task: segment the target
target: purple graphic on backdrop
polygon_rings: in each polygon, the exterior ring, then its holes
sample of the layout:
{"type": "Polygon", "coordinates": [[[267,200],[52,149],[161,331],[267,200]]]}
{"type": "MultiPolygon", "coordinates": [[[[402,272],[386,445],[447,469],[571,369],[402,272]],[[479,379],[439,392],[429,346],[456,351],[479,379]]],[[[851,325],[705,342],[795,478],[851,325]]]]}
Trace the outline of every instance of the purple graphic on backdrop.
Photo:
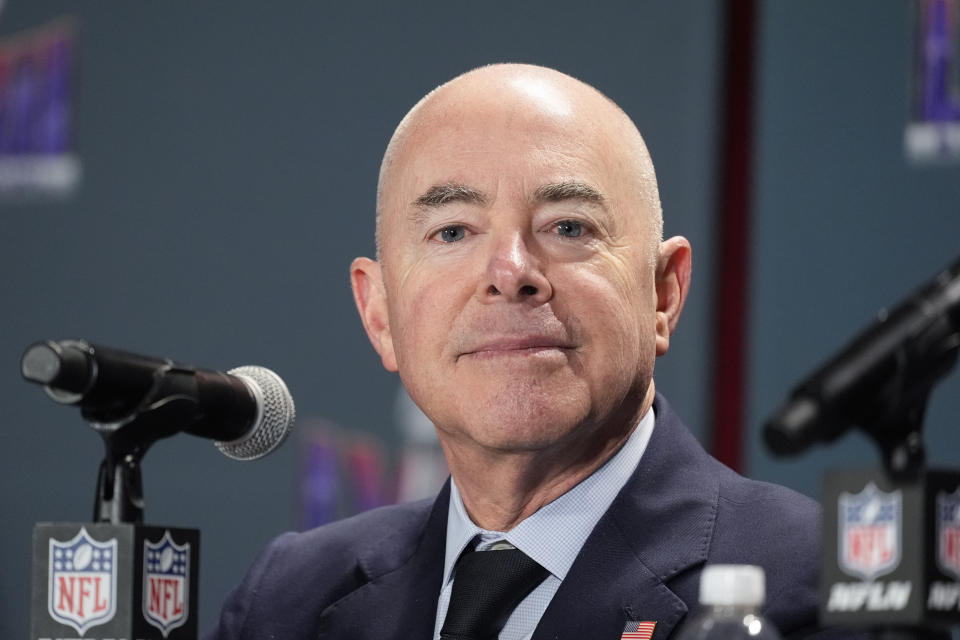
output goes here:
{"type": "Polygon", "coordinates": [[[921,79],[921,87],[918,120],[927,121],[952,121],[960,119],[960,85],[956,76],[957,71],[958,11],[960,4],[955,0],[928,0],[920,4],[923,12],[921,71],[919,75],[921,79]]]}
{"type": "Polygon", "coordinates": [[[960,159],[960,0],[919,0],[915,3],[916,11],[914,82],[912,116],[905,133],[905,146],[908,156],[914,160],[933,160],[960,159]]]}
{"type": "Polygon", "coordinates": [[[74,131],[74,104],[76,97],[74,66],[76,32],[70,20],[59,20],[48,25],[8,37],[0,42],[0,197],[25,194],[66,195],[77,186],[80,175],[80,162],[73,153],[74,131]]]}
{"type": "Polygon", "coordinates": [[[336,520],[340,512],[339,505],[341,488],[337,450],[328,436],[312,432],[303,445],[303,460],[301,478],[302,523],[305,529],[336,520]]]}
{"type": "Polygon", "coordinates": [[[344,429],[324,420],[305,421],[300,430],[301,452],[300,483],[301,524],[303,528],[310,528],[393,502],[396,482],[384,452],[384,445],[374,436],[344,429]]]}

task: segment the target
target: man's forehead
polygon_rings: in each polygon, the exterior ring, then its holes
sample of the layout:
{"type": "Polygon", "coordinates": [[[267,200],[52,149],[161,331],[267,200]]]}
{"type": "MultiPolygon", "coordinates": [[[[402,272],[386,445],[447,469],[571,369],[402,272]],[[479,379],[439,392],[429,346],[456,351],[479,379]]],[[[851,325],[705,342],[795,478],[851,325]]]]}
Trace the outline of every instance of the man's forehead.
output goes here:
{"type": "Polygon", "coordinates": [[[423,116],[395,153],[390,179],[385,182],[383,211],[407,212],[407,217],[423,218],[417,213],[455,203],[486,205],[502,197],[530,205],[573,200],[603,209],[610,200],[621,200],[631,189],[630,167],[635,163],[616,134],[595,124],[597,120],[531,108],[526,110],[490,103],[481,108],[474,104],[453,109],[436,108],[423,116]]]}
{"type": "MultiPolygon", "coordinates": [[[[556,71],[524,65],[495,65],[463,74],[430,93],[405,116],[387,148],[378,185],[378,217],[387,209],[402,210],[456,200],[480,203],[497,191],[497,185],[474,180],[484,163],[495,166],[517,158],[509,151],[524,142],[530,146],[571,150],[571,155],[592,156],[589,161],[565,171],[565,167],[548,167],[530,178],[523,188],[524,196],[533,199],[566,199],[575,198],[603,205],[608,189],[618,183],[626,187],[631,199],[638,198],[659,216],[659,200],[653,169],[645,144],[629,117],[610,99],[586,83],[556,71]],[[589,188],[570,192],[573,182],[589,188]],[[530,191],[541,188],[545,190],[532,196],[530,191]]],[[[526,173],[526,165],[513,167],[526,173]]]]}
{"type": "Polygon", "coordinates": [[[403,192],[404,204],[408,204],[413,190],[418,199],[430,189],[437,188],[431,197],[456,195],[460,200],[469,195],[462,190],[455,193],[441,187],[460,184],[478,190],[491,191],[494,185],[476,183],[480,175],[490,178],[498,174],[507,179],[525,180],[525,195],[533,198],[587,196],[587,188],[573,194],[569,186],[578,182],[599,192],[598,183],[604,181],[604,174],[619,173],[623,166],[631,161],[621,143],[622,137],[595,115],[541,108],[542,103],[505,97],[501,100],[433,105],[412,124],[392,153],[395,187],[403,192]],[[567,191],[558,190],[560,184],[567,184],[567,191]]]}

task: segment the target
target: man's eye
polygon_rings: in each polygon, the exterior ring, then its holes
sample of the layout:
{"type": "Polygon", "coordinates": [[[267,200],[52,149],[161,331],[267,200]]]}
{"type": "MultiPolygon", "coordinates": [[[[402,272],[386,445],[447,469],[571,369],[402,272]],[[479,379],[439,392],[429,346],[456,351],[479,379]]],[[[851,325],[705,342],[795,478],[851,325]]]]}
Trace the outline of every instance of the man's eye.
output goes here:
{"type": "Polygon", "coordinates": [[[456,242],[464,238],[466,232],[465,227],[458,225],[446,227],[440,230],[439,237],[442,242],[449,243],[456,242]]]}
{"type": "Polygon", "coordinates": [[[556,224],[555,228],[558,234],[565,237],[569,237],[573,238],[581,236],[584,230],[582,225],[575,221],[565,220],[556,224]]]}

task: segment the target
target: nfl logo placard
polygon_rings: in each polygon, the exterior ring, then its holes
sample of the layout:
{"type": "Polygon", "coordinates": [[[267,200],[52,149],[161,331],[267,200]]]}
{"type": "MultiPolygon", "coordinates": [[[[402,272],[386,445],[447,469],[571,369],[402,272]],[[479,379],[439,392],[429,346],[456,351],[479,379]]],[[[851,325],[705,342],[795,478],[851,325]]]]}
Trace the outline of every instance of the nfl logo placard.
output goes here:
{"type": "Polygon", "coordinates": [[[946,491],[938,492],[936,500],[937,562],[940,569],[946,574],[960,581],[960,488],[949,495],[946,491]]]}
{"type": "Polygon", "coordinates": [[[824,510],[824,553],[821,574],[820,624],[827,627],[848,627],[915,628],[923,626],[948,626],[960,623],[960,520],[960,473],[947,470],[926,470],[914,476],[891,477],[884,469],[833,470],[824,477],[824,504],[835,504],[840,508],[824,510]]]}
{"type": "Polygon", "coordinates": [[[31,609],[31,637],[35,640],[59,638],[86,638],[142,640],[197,640],[197,573],[200,543],[199,532],[194,529],[148,526],[129,523],[37,523],[33,535],[33,583],[31,609]]]}
{"type": "Polygon", "coordinates": [[[846,573],[871,581],[896,569],[901,558],[901,527],[902,493],[899,489],[888,493],[880,490],[870,481],[859,494],[841,493],[838,501],[839,511],[839,568],[846,573]]]}
{"type": "Polygon", "coordinates": [[[48,613],[57,622],[72,626],[82,637],[89,628],[109,622],[116,612],[117,562],[117,539],[113,538],[106,542],[100,542],[91,538],[84,527],[69,541],[49,539],[48,590],[48,613]]]}
{"type": "Polygon", "coordinates": [[[142,610],[144,618],[147,622],[161,631],[165,639],[171,630],[184,624],[188,617],[190,566],[190,543],[176,545],[167,529],[160,540],[155,542],[144,539],[143,564],[143,593],[142,610]]]}

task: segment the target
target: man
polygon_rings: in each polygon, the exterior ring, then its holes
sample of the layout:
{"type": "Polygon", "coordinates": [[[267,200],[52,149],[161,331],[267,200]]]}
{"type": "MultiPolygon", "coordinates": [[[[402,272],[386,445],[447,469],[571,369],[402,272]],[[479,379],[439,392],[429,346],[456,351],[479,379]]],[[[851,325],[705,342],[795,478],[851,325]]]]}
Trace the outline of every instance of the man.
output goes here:
{"type": "Polygon", "coordinates": [[[696,604],[700,571],[705,563],[752,563],[766,568],[769,615],[785,635],[805,636],[815,625],[818,512],[815,503],[788,490],[743,479],[706,455],[653,386],[654,360],[666,352],[689,289],[692,249],[682,236],[661,242],[661,212],[654,170],[644,143],[630,119],[599,91],[557,71],[525,65],[495,65],[466,73],[431,92],[406,115],[389,143],[381,168],[377,204],[378,261],[358,257],[350,267],[354,295],[366,332],[388,371],[397,371],[413,399],[434,423],[453,477],[435,500],[377,510],[303,534],[282,535],[262,555],[227,603],[213,638],[438,638],[464,606],[468,562],[509,552],[538,573],[497,620],[499,638],[618,639],[630,621],[654,622],[653,639],[671,638],[696,604]]]}

